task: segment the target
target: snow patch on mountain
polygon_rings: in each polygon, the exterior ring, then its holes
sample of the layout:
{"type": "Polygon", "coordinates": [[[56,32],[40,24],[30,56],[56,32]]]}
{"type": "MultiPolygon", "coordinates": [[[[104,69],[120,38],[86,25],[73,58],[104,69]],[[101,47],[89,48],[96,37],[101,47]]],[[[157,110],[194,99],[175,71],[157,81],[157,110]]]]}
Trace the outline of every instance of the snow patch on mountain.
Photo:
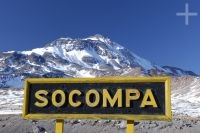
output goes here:
{"type": "Polygon", "coordinates": [[[176,67],[170,66],[163,66],[162,68],[168,73],[174,76],[181,76],[188,75],[195,76],[199,76],[197,74],[191,71],[184,70],[176,67]]]}
{"type": "Polygon", "coordinates": [[[39,48],[33,49],[30,51],[22,51],[21,54],[30,55],[34,53],[42,56],[45,52],[53,53],[57,53],[55,52],[55,48],[53,47],[48,47],[46,48],[39,48]]]}
{"type": "Polygon", "coordinates": [[[104,43],[110,43],[111,42],[109,38],[105,38],[105,37],[99,34],[96,34],[96,35],[85,38],[82,40],[87,40],[100,41],[104,43]]]}
{"type": "Polygon", "coordinates": [[[23,97],[23,90],[15,89],[0,89],[0,114],[17,114],[22,113],[23,97]]]}
{"type": "Polygon", "coordinates": [[[186,114],[190,116],[200,116],[200,98],[199,100],[200,92],[200,78],[198,77],[177,77],[172,80],[172,91],[171,95],[172,99],[172,109],[175,113],[182,114],[186,114]]]}

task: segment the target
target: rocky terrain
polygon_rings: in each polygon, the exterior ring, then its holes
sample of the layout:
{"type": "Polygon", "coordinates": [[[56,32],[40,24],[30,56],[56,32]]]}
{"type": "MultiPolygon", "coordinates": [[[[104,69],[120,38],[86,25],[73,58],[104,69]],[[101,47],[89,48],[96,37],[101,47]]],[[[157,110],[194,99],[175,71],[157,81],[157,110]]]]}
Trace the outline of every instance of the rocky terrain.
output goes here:
{"type": "MultiPolygon", "coordinates": [[[[135,124],[135,133],[199,133],[200,131],[200,119],[198,118],[194,118],[183,116],[174,116],[172,121],[171,122],[151,121],[137,121],[133,124],[135,124]]],[[[53,120],[22,120],[20,115],[4,115],[0,117],[0,133],[54,133],[55,131],[55,121],[53,120]]],[[[100,121],[90,120],[65,120],[64,131],[67,133],[125,133],[126,131],[126,121],[103,120],[100,121]]]]}

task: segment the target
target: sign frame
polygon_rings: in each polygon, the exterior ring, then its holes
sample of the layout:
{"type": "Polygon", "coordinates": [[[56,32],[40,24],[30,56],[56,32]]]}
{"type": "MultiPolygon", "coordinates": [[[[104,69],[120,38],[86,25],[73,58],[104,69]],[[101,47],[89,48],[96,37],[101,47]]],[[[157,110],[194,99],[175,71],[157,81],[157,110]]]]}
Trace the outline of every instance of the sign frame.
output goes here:
{"type": "Polygon", "coordinates": [[[162,120],[169,121],[172,119],[171,104],[171,96],[170,81],[170,77],[105,77],[101,78],[29,78],[25,80],[24,87],[24,98],[23,111],[22,115],[23,119],[74,119],[90,119],[99,120],[103,119],[124,120],[162,120]],[[30,84],[45,83],[50,83],[48,84],[55,83],[114,83],[141,83],[143,82],[164,82],[165,84],[165,114],[161,115],[156,115],[152,114],[152,115],[147,114],[149,115],[127,114],[28,114],[29,98],[29,90],[30,84]]]}

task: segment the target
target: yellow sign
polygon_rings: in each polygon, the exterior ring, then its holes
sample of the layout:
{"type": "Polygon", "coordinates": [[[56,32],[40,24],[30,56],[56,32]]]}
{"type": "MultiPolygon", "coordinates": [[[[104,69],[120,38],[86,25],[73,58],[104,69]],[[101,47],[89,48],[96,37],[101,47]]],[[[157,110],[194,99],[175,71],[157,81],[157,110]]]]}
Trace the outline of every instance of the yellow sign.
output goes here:
{"type": "Polygon", "coordinates": [[[41,78],[35,79],[26,79],[25,83],[24,96],[23,119],[56,119],[56,133],[63,133],[64,125],[64,119],[120,119],[127,120],[127,133],[134,133],[134,120],[172,120],[171,109],[170,86],[170,79],[167,77],[146,77],[134,78],[130,77],[126,78],[118,77],[112,78],[67,78],[45,79],[41,78]]]}
{"type": "Polygon", "coordinates": [[[53,79],[49,78],[26,79],[25,84],[24,94],[24,98],[23,119],[55,119],[59,120],[66,119],[120,119],[132,121],[135,120],[171,120],[171,109],[170,86],[170,79],[167,77],[137,77],[139,78],[128,77],[124,78],[120,77],[115,77],[111,78],[57,78],[53,79]]]}

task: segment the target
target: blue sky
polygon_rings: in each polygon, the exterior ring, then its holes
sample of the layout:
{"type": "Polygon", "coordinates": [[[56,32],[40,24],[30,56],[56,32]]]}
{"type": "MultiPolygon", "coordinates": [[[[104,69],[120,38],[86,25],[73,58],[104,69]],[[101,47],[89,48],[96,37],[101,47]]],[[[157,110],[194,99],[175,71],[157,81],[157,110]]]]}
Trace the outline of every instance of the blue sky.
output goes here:
{"type": "Polygon", "coordinates": [[[0,3],[0,51],[19,50],[26,50],[38,47],[42,47],[47,43],[60,37],[67,37],[78,38],[85,37],[99,33],[122,45],[140,56],[145,58],[159,65],[170,65],[179,67],[185,69],[191,70],[200,74],[200,64],[199,60],[200,56],[200,1],[198,0],[125,0],[55,0],[19,0],[15,1],[11,0],[2,0],[0,3]],[[176,12],[185,12],[185,3],[189,3],[189,12],[197,12],[199,16],[193,17],[189,17],[189,25],[185,26],[185,18],[176,16],[176,12]]]}

